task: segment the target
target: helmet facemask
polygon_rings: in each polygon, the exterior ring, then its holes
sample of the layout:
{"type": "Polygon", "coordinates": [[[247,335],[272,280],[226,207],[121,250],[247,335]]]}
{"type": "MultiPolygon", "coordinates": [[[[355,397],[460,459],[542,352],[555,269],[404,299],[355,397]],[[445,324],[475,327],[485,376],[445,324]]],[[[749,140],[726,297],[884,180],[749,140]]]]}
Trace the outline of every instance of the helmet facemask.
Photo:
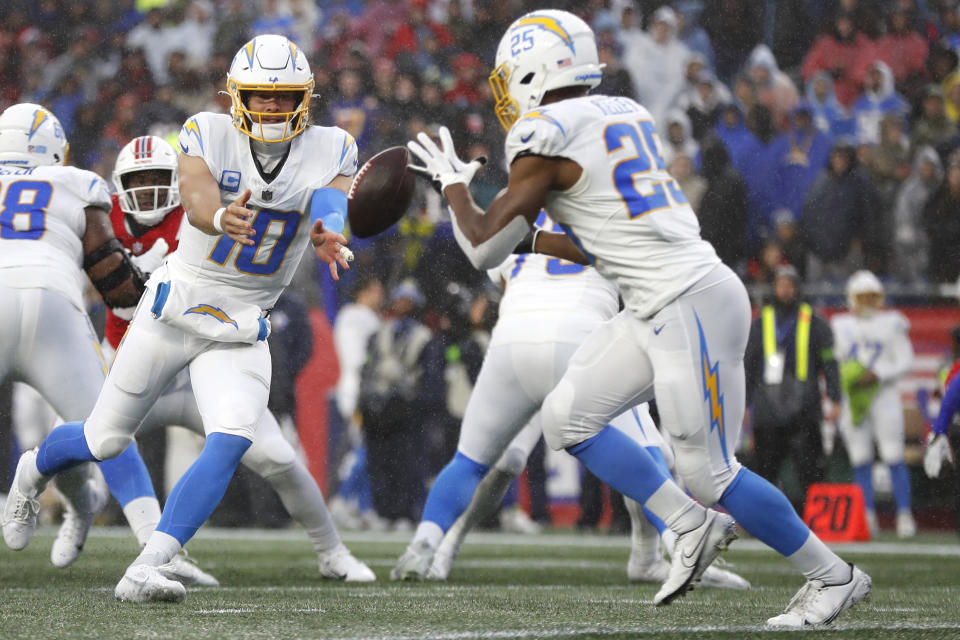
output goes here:
{"type": "Polygon", "coordinates": [[[314,84],[312,78],[306,87],[295,85],[255,85],[241,84],[231,79],[228,83],[228,90],[233,102],[231,112],[235,126],[244,133],[255,140],[268,143],[284,142],[295,137],[304,131],[309,121],[309,106],[314,84]],[[298,98],[292,111],[275,112],[255,111],[248,107],[250,93],[296,93],[298,98]],[[263,122],[266,121],[278,120],[276,122],[263,122]]]}
{"type": "Polygon", "coordinates": [[[169,169],[135,169],[117,176],[121,187],[118,191],[121,210],[130,215],[139,223],[149,227],[157,224],[172,210],[180,204],[180,197],[178,185],[177,172],[169,169]],[[132,186],[136,182],[139,186],[132,186]]]}

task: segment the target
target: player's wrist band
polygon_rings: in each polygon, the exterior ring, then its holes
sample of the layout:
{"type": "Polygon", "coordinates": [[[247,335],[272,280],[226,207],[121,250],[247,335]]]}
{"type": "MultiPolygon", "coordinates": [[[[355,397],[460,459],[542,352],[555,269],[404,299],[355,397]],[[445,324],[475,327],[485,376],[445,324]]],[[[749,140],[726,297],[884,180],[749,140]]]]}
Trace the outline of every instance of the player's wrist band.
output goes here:
{"type": "Polygon", "coordinates": [[[225,212],[226,207],[221,207],[214,214],[212,223],[214,228],[218,233],[223,234],[224,230],[222,226],[222,218],[225,212]]]}

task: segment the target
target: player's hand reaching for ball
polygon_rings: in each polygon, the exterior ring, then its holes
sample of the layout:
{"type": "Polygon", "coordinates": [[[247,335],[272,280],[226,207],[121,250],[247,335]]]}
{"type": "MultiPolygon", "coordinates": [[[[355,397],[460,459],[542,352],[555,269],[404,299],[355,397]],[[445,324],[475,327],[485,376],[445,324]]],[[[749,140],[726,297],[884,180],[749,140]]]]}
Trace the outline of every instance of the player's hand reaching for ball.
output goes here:
{"type": "Polygon", "coordinates": [[[353,253],[345,245],[347,241],[343,235],[332,231],[325,228],[322,220],[317,220],[311,229],[310,238],[317,257],[329,266],[330,272],[334,280],[339,280],[338,265],[345,269],[350,269],[348,262],[354,259],[353,253]]]}
{"type": "Polygon", "coordinates": [[[247,189],[233,202],[226,207],[218,220],[215,215],[214,222],[214,228],[219,223],[220,230],[230,238],[244,245],[252,246],[256,242],[250,238],[256,234],[251,223],[254,212],[245,206],[251,195],[251,190],[247,189]]]}

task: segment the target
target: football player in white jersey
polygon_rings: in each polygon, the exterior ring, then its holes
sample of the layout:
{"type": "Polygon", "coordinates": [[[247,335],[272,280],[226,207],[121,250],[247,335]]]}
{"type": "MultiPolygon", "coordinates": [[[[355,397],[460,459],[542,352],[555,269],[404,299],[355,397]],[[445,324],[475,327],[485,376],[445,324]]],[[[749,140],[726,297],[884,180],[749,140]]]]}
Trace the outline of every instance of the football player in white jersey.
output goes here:
{"type": "MultiPolygon", "coordinates": [[[[178,248],[151,277],[92,413],[86,421],[60,425],[37,449],[22,455],[9,497],[29,504],[52,476],[83,461],[113,458],[128,446],[145,414],[180,370],[187,366],[207,437],[201,455],[177,483],[147,544],[117,585],[114,596],[125,601],[182,601],[186,594],[183,585],[164,576],[163,569],[217,506],[265,411],[270,383],[270,356],[265,340],[269,333],[268,312],[291,279],[305,248],[310,243],[336,279],[338,265],[347,269],[345,239],[336,229],[341,229],[346,216],[346,191],[356,170],[357,147],[351,137],[339,128],[308,125],[313,78],[303,51],[282,36],[267,35],[252,39],[234,57],[226,80],[233,103],[230,116],[202,112],[188,119],[180,133],[179,179],[181,196],[190,224],[183,229],[178,248]]],[[[36,526],[36,513],[29,507],[4,524],[4,536],[25,547],[36,526]]]]}
{"type": "Polygon", "coordinates": [[[457,158],[448,130],[441,130],[442,149],[425,134],[407,145],[423,164],[418,169],[439,184],[455,215],[455,232],[468,253],[482,247],[489,256],[504,257],[545,206],[567,235],[539,233],[533,238],[535,250],[593,264],[600,274],[618,283],[627,309],[588,337],[572,358],[563,377],[544,402],[541,418],[548,445],[575,454],[596,476],[642,504],[672,527],[694,528],[701,513],[679,524],[689,514],[674,494],[666,494],[636,470],[641,448],[609,424],[611,417],[655,395],[663,426],[672,435],[678,473],[687,487],[704,505],[721,504],[744,528],[788,558],[808,580],[783,614],[767,620],[769,625],[786,626],[827,624],[870,592],[870,577],[839,558],[808,530],[781,492],[739,464],[734,454],[744,411],[743,359],[750,318],[749,299],[741,282],[700,236],[697,219],[678,185],[666,171],[655,126],[647,110],[629,98],[587,95],[602,77],[593,33],[582,20],[566,12],[547,10],[524,15],[511,25],[500,42],[491,83],[497,102],[497,115],[508,130],[505,155],[510,169],[508,186],[484,213],[473,201],[466,186],[481,163],[457,158]]]}
{"type": "Polygon", "coordinates": [[[871,271],[862,270],[853,274],[847,282],[846,291],[850,313],[837,314],[831,320],[837,357],[841,363],[841,376],[844,393],[840,425],[840,432],[846,447],[856,481],[862,488],[871,531],[876,532],[878,527],[874,505],[872,474],[875,441],[881,461],[889,467],[897,511],[896,524],[897,535],[906,538],[916,535],[916,525],[912,515],[910,477],[904,461],[904,412],[897,383],[913,369],[914,352],[909,337],[909,322],[900,311],[883,309],[884,291],[882,284],[871,271]]]}
{"type": "MultiPolygon", "coordinates": [[[[0,379],[8,376],[34,387],[57,413],[67,419],[79,420],[90,413],[108,371],[83,301],[85,270],[109,307],[134,305],[143,291],[144,279],[113,234],[109,220],[110,198],[106,182],[94,173],[65,165],[69,146],[57,117],[40,105],[25,103],[9,107],[0,117],[0,328],[0,379]]],[[[94,469],[85,463],[59,477],[56,484],[67,503],[64,520],[51,551],[51,561],[58,567],[68,567],[81,551],[90,525],[107,500],[90,474],[94,469]]],[[[118,464],[101,467],[112,491],[122,491],[131,486],[151,486],[150,478],[134,444],[119,453],[118,464]]],[[[26,497],[15,493],[3,510],[2,522],[6,543],[16,550],[26,545],[16,534],[17,520],[39,508],[34,496],[26,497]]]]}
{"type": "MultiPolygon", "coordinates": [[[[426,578],[435,553],[444,535],[468,506],[478,484],[496,462],[518,475],[540,431],[537,423],[521,434],[523,428],[539,410],[544,398],[558,382],[577,347],[593,330],[618,314],[618,287],[587,266],[531,253],[522,253],[511,257],[489,273],[505,289],[498,320],[463,419],[455,458],[438,475],[428,496],[421,521],[411,543],[390,574],[393,580],[420,580],[426,578]]],[[[666,576],[663,599],[670,600],[681,594],[706,568],[712,558],[700,568],[678,566],[674,576],[666,576]]],[[[703,515],[703,509],[687,497],[671,482],[669,488],[683,497],[680,501],[689,512],[703,515]]],[[[668,476],[665,463],[658,469],[648,452],[638,449],[661,481],[668,476]]],[[[697,522],[708,525],[696,535],[684,537],[685,543],[700,540],[713,520],[700,517],[697,522]]],[[[656,442],[642,437],[642,430],[634,429],[639,448],[649,445],[659,453],[656,442]]],[[[542,213],[538,227],[553,224],[542,213]]],[[[474,266],[483,266],[482,261],[474,260],[474,266]]]]}

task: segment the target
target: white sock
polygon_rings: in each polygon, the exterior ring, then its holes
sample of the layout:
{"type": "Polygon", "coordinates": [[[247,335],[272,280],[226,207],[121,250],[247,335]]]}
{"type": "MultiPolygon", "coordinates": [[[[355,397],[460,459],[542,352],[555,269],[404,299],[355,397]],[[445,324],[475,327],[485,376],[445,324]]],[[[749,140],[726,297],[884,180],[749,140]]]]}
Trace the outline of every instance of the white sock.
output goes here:
{"type": "Polygon", "coordinates": [[[158,531],[154,531],[149,538],[145,546],[139,555],[132,564],[143,564],[153,566],[159,566],[168,563],[178,554],[182,547],[179,541],[172,536],[166,533],[158,531]]]}
{"type": "Polygon", "coordinates": [[[438,524],[428,521],[422,521],[418,526],[411,544],[412,545],[422,541],[426,541],[430,548],[435,550],[440,544],[444,536],[444,532],[438,524]]]}
{"type": "Polygon", "coordinates": [[[643,506],[663,521],[668,527],[680,536],[702,525],[706,516],[706,511],[704,507],[690,498],[673,481],[666,481],[650,496],[643,506]]]}
{"type": "Polygon", "coordinates": [[[645,566],[652,564],[661,558],[659,545],[660,537],[658,532],[645,516],[639,503],[624,495],[624,503],[630,516],[631,524],[631,537],[632,547],[631,558],[635,558],[645,566]]]}
{"type": "Polygon", "coordinates": [[[847,563],[834,553],[814,534],[810,533],[803,545],[787,559],[810,580],[818,580],[828,585],[843,584],[849,581],[851,576],[851,571],[847,563]]]}
{"type": "Polygon", "coordinates": [[[330,552],[342,545],[341,540],[318,485],[303,464],[297,461],[284,471],[265,478],[279,495],[282,503],[292,518],[303,526],[314,548],[318,554],[330,552]]]}
{"type": "Polygon", "coordinates": [[[154,496],[144,496],[130,501],[123,508],[123,512],[140,546],[145,546],[160,520],[161,512],[158,501],[154,496]]]}

